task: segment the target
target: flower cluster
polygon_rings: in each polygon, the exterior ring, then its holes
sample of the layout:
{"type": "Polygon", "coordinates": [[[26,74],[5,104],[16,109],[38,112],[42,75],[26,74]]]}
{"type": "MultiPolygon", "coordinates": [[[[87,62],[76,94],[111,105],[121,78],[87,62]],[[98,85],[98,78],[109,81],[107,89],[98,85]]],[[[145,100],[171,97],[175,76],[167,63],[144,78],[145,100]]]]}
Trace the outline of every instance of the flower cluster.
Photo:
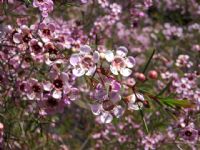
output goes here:
{"type": "Polygon", "coordinates": [[[200,36],[200,3],[196,0],[181,1],[177,0],[131,0],[127,1],[99,0],[26,0],[22,1],[6,0],[0,0],[0,48],[0,149],[117,149],[143,149],[147,150],[154,149],[199,149],[200,137],[200,122],[199,118],[200,104],[200,46],[199,42],[200,36]]]}

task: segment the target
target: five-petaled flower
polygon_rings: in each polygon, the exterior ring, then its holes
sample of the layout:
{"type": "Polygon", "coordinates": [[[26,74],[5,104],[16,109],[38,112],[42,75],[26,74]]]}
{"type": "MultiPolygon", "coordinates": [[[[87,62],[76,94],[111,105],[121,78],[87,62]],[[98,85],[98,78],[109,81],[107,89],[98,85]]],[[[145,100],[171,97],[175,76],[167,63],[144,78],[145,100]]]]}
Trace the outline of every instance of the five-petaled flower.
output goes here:
{"type": "Polygon", "coordinates": [[[98,61],[99,61],[99,53],[97,51],[93,51],[90,46],[86,45],[84,45],[80,47],[80,52],[75,54],[72,54],[70,58],[70,63],[73,67],[73,69],[72,71],[74,76],[79,77],[84,75],[84,74],[88,76],[92,76],[96,70],[98,61]]]}
{"type": "Polygon", "coordinates": [[[116,51],[116,55],[114,55],[113,51],[109,50],[108,50],[104,53],[105,55],[105,59],[112,64],[110,66],[110,70],[114,75],[118,75],[119,73],[123,76],[126,77],[130,76],[132,72],[131,67],[132,69],[135,65],[135,61],[134,57],[130,56],[126,57],[126,56],[128,52],[127,48],[122,46],[118,47],[116,51]]]}

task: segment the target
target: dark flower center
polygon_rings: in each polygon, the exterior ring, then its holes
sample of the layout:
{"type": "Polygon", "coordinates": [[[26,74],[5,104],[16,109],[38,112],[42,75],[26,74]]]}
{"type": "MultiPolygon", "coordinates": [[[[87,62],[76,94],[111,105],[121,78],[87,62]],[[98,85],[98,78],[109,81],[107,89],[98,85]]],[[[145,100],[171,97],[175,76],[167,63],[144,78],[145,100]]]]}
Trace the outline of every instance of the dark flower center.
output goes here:
{"type": "Polygon", "coordinates": [[[51,107],[54,107],[58,105],[58,101],[52,97],[50,97],[47,101],[47,105],[51,107]]]}
{"type": "Polygon", "coordinates": [[[43,34],[44,34],[48,36],[50,35],[50,30],[48,29],[43,29],[43,34]]]}
{"type": "Polygon", "coordinates": [[[31,62],[31,57],[28,57],[28,56],[23,59],[27,62],[31,62]]]}
{"type": "Polygon", "coordinates": [[[34,51],[37,53],[41,52],[41,48],[38,44],[34,44],[33,47],[34,51]]]}
{"type": "Polygon", "coordinates": [[[33,91],[37,93],[39,93],[41,90],[40,86],[36,84],[32,86],[33,91]]]}
{"type": "Polygon", "coordinates": [[[114,104],[109,100],[105,100],[105,102],[104,100],[102,105],[104,110],[109,111],[113,109],[114,108],[114,104]]]}
{"type": "Polygon", "coordinates": [[[182,88],[186,88],[186,85],[184,84],[181,85],[182,88]]]}
{"type": "Polygon", "coordinates": [[[27,35],[26,34],[23,38],[23,40],[26,44],[27,43],[29,42],[31,38],[27,35]]]}
{"type": "Polygon", "coordinates": [[[63,87],[63,83],[61,79],[56,79],[56,81],[55,79],[53,83],[56,88],[62,88],[63,87]]]}
{"type": "Polygon", "coordinates": [[[89,68],[93,66],[93,62],[91,57],[87,56],[83,58],[82,63],[84,66],[84,67],[89,68]]]}
{"type": "Polygon", "coordinates": [[[21,91],[24,91],[25,89],[25,85],[26,84],[22,83],[19,88],[20,88],[21,91]]]}
{"type": "Polygon", "coordinates": [[[192,132],[190,131],[186,131],[185,134],[187,136],[191,136],[192,134],[192,132]]]}

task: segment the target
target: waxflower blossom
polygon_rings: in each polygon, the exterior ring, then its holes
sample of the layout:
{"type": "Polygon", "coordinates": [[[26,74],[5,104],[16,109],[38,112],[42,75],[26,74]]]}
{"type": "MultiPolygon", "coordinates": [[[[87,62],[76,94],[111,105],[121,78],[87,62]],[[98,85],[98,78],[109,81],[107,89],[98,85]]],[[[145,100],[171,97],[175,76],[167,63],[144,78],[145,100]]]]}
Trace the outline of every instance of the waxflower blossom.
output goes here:
{"type": "Polygon", "coordinates": [[[69,73],[61,72],[60,72],[56,69],[52,69],[49,74],[51,81],[45,81],[43,84],[43,88],[45,92],[52,96],[52,98],[57,99],[63,99],[67,102],[65,103],[70,103],[70,100],[75,101],[78,96],[78,89],[73,87],[69,83],[70,78],[69,80],[70,75],[69,73]]]}
{"type": "Polygon", "coordinates": [[[143,95],[139,93],[135,93],[130,95],[126,98],[126,101],[128,105],[128,109],[131,110],[139,110],[143,107],[143,103],[145,100],[143,95]]]}
{"type": "Polygon", "coordinates": [[[73,69],[72,71],[74,76],[80,77],[84,75],[84,74],[88,76],[89,76],[93,75],[96,70],[96,66],[99,60],[99,53],[96,51],[93,52],[93,51],[90,46],[86,45],[84,45],[80,47],[80,52],[78,53],[72,54],[70,58],[70,63],[73,67],[73,69]]]}
{"type": "Polygon", "coordinates": [[[91,109],[93,114],[98,116],[100,117],[100,121],[103,123],[111,123],[112,119],[113,121],[113,116],[115,116],[117,118],[121,117],[123,115],[124,111],[125,110],[121,107],[123,106],[118,105],[114,105],[111,101],[107,100],[106,100],[101,104],[95,104],[91,105],[91,109]]]}
{"type": "Polygon", "coordinates": [[[191,127],[185,127],[184,129],[180,131],[180,137],[184,140],[191,142],[196,142],[198,138],[198,131],[195,129],[191,127]]]}
{"type": "MultiPolygon", "coordinates": [[[[54,37],[55,25],[51,23],[43,23],[45,22],[41,23],[38,25],[39,27],[38,26],[39,30],[39,34],[41,38],[43,41],[44,42],[48,42],[54,37]]],[[[37,26],[34,27],[37,28],[37,26]]]]}
{"type": "Polygon", "coordinates": [[[45,95],[44,96],[43,100],[39,101],[40,112],[39,110],[40,115],[44,116],[48,115],[52,115],[58,112],[62,113],[64,111],[64,107],[68,104],[62,99],[56,99],[51,96],[47,94],[45,95]]]}
{"type": "Polygon", "coordinates": [[[187,55],[179,55],[176,61],[176,66],[180,67],[184,67],[191,68],[189,67],[193,66],[193,64],[190,60],[189,62],[189,56],[187,55]]]}
{"type": "Polygon", "coordinates": [[[16,30],[18,31],[13,32],[12,38],[13,36],[13,42],[18,45],[19,48],[25,51],[28,47],[28,44],[32,38],[32,34],[30,29],[26,25],[22,25],[21,27],[16,30]]]}
{"type": "Polygon", "coordinates": [[[52,11],[53,11],[53,6],[54,4],[52,0],[34,0],[33,2],[33,6],[37,8],[37,6],[42,13],[43,18],[44,17],[48,17],[48,13],[52,11]]]}
{"type": "Polygon", "coordinates": [[[100,84],[97,85],[94,94],[94,98],[96,101],[96,103],[91,105],[91,109],[94,115],[98,115],[99,116],[102,123],[109,123],[112,121],[113,117],[113,115],[118,118],[121,117],[124,112],[124,108],[123,107],[117,104],[121,99],[120,93],[121,87],[121,85],[117,82],[113,80],[105,79],[105,81],[106,81],[104,85],[100,84]]]}
{"type": "Polygon", "coordinates": [[[114,54],[111,50],[107,50],[105,53],[105,58],[110,64],[111,62],[110,67],[110,71],[115,75],[119,75],[119,72],[122,76],[126,77],[130,76],[132,72],[131,67],[132,69],[135,65],[135,59],[131,56],[126,57],[126,56],[128,52],[127,48],[122,46],[120,48],[119,46],[117,50],[116,51],[116,55],[114,55],[114,54]]]}

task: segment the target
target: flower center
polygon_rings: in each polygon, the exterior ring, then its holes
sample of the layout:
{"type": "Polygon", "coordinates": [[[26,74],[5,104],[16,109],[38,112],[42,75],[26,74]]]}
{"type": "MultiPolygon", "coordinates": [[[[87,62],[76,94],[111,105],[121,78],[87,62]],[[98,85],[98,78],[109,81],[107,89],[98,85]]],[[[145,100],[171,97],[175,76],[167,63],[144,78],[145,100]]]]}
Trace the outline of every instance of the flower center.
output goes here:
{"type": "Polygon", "coordinates": [[[105,100],[105,102],[104,100],[102,105],[104,110],[109,111],[113,109],[114,108],[114,104],[109,100],[105,100]]]}
{"type": "Polygon", "coordinates": [[[26,34],[23,38],[23,40],[26,44],[27,43],[29,42],[31,38],[27,35],[26,34]]]}
{"type": "Polygon", "coordinates": [[[39,93],[41,90],[40,86],[36,84],[32,86],[32,88],[35,93],[39,93]]]}
{"type": "Polygon", "coordinates": [[[34,51],[37,53],[41,52],[41,48],[38,44],[34,44],[33,47],[34,51]]]}
{"type": "Polygon", "coordinates": [[[112,65],[116,67],[118,69],[125,67],[125,63],[123,59],[120,57],[115,57],[112,63],[112,65]]]}
{"type": "Polygon", "coordinates": [[[63,83],[61,79],[56,79],[56,81],[55,79],[53,83],[55,87],[60,89],[61,88],[63,87],[63,83]]]}
{"type": "Polygon", "coordinates": [[[48,29],[43,29],[43,34],[48,35],[46,36],[50,36],[50,30],[48,29]]]}
{"type": "Polygon", "coordinates": [[[185,134],[187,136],[191,136],[192,134],[192,132],[190,131],[186,131],[185,134]]]}
{"type": "Polygon", "coordinates": [[[91,68],[94,64],[92,60],[92,56],[85,56],[82,60],[81,62],[84,67],[87,68],[91,68]]]}
{"type": "Polygon", "coordinates": [[[20,88],[21,91],[24,91],[25,89],[25,85],[26,84],[22,83],[19,88],[20,88]]]}
{"type": "Polygon", "coordinates": [[[58,101],[55,99],[51,97],[47,100],[47,105],[51,107],[54,107],[58,105],[58,101]]]}

